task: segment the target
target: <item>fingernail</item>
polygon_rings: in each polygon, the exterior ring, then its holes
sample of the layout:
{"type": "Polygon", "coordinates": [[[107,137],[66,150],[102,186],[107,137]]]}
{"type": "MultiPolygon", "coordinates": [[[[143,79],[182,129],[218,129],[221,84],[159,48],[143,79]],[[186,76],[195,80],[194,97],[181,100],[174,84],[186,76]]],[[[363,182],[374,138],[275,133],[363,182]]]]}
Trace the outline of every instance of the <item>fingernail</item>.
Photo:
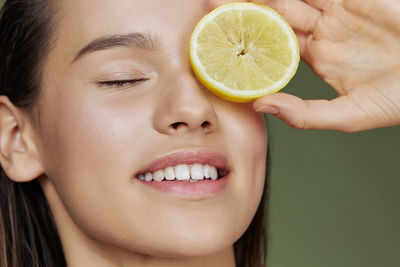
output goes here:
{"type": "Polygon", "coordinates": [[[272,106],[268,105],[264,105],[264,106],[259,107],[261,108],[256,109],[256,113],[257,112],[267,113],[273,115],[278,115],[280,112],[279,108],[272,106]]]}

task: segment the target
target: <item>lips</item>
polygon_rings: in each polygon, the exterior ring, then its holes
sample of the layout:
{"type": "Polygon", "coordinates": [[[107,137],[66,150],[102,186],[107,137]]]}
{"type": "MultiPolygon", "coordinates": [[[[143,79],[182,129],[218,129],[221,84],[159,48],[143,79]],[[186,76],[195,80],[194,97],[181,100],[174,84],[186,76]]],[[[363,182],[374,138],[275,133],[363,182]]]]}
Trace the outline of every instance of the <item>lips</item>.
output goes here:
{"type": "Polygon", "coordinates": [[[226,157],[221,153],[217,151],[209,149],[202,149],[200,150],[186,150],[171,152],[155,160],[145,167],[138,171],[135,175],[135,179],[139,181],[142,184],[158,191],[169,194],[176,197],[190,199],[202,199],[212,197],[222,192],[227,186],[230,175],[230,169],[228,165],[226,157]],[[197,177],[193,180],[193,175],[188,179],[179,179],[167,180],[166,178],[153,180],[151,179],[143,179],[144,176],[154,174],[166,169],[184,166],[198,166],[200,165],[215,167],[218,171],[218,177],[214,179],[204,177],[202,180],[197,177]]]}
{"type": "Polygon", "coordinates": [[[149,173],[153,173],[159,170],[164,169],[168,167],[172,167],[183,164],[188,165],[199,164],[212,166],[217,168],[219,172],[225,174],[229,173],[229,169],[226,157],[221,153],[214,150],[208,149],[204,149],[200,150],[188,150],[178,151],[172,152],[167,154],[162,157],[155,160],[145,167],[138,171],[135,175],[137,179],[139,175],[149,173]]]}

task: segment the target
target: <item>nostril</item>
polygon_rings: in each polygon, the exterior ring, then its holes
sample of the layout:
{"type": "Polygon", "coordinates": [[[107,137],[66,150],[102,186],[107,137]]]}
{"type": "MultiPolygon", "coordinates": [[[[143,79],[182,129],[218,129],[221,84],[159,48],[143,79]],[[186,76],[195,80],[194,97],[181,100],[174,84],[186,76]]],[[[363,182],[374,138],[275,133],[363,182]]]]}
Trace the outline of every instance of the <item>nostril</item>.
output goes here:
{"type": "Polygon", "coordinates": [[[170,125],[175,129],[177,129],[181,126],[187,126],[187,123],[183,122],[177,122],[170,125]]]}
{"type": "Polygon", "coordinates": [[[202,128],[208,128],[210,124],[208,121],[204,121],[201,125],[202,128]]]}
{"type": "MultiPolygon", "coordinates": [[[[186,126],[187,128],[188,124],[184,122],[176,122],[172,124],[171,123],[171,127],[176,130],[177,129],[180,127],[185,126],[186,126]]],[[[210,128],[208,127],[212,124],[208,121],[204,121],[201,125],[201,128],[210,128]]]]}

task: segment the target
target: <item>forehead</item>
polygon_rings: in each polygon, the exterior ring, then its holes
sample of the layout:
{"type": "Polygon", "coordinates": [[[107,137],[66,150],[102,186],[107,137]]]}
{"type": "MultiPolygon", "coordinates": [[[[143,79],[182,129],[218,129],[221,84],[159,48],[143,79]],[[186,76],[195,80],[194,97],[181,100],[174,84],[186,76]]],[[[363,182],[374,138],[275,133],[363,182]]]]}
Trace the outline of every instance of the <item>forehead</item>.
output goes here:
{"type": "Polygon", "coordinates": [[[209,10],[209,0],[72,0],[57,1],[57,14],[55,19],[56,25],[53,37],[54,42],[45,63],[45,80],[50,74],[67,73],[78,52],[94,40],[105,36],[126,34],[139,32],[153,35],[162,47],[162,51],[171,55],[177,55],[183,51],[183,46],[187,46],[192,30],[198,22],[209,10]]]}
{"type": "Polygon", "coordinates": [[[182,32],[186,33],[193,28],[196,23],[208,10],[208,0],[78,0],[70,1],[66,0],[61,2],[59,13],[57,32],[57,39],[62,38],[66,38],[83,42],[87,42],[101,36],[118,33],[139,32],[156,32],[161,35],[178,34],[182,32]]]}

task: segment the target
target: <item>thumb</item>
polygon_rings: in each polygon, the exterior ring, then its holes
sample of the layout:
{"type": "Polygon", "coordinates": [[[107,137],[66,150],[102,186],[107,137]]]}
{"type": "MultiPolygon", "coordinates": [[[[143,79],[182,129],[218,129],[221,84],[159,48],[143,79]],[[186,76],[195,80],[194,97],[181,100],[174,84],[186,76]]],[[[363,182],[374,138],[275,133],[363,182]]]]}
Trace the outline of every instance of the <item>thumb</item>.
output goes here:
{"type": "Polygon", "coordinates": [[[313,129],[336,130],[346,132],[354,132],[362,130],[364,127],[356,120],[359,117],[360,113],[346,96],[342,96],[333,100],[304,100],[296,96],[284,93],[275,93],[277,94],[268,95],[258,99],[253,104],[253,108],[258,112],[268,113],[273,115],[282,120],[291,127],[298,129],[313,129]]]}

